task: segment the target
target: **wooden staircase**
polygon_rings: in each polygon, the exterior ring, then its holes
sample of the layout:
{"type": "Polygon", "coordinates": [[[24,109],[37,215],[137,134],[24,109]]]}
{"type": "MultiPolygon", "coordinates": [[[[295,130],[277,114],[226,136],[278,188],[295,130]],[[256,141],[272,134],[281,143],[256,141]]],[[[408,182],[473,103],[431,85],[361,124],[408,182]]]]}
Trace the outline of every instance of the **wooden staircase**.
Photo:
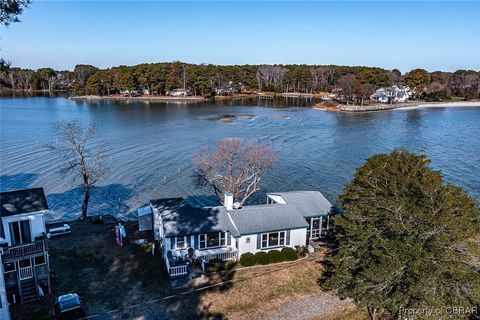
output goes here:
{"type": "Polygon", "coordinates": [[[21,281],[20,285],[21,287],[21,304],[33,302],[37,300],[37,290],[35,282],[33,278],[32,278],[21,281]]]}

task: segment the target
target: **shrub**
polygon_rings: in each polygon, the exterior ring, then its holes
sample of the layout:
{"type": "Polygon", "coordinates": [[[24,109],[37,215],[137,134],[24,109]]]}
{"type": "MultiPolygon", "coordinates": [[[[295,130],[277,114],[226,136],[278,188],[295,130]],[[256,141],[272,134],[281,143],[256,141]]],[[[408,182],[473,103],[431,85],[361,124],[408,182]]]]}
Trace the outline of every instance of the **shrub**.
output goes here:
{"type": "Polygon", "coordinates": [[[240,258],[240,263],[242,266],[246,266],[246,267],[255,265],[256,263],[256,259],[254,254],[248,252],[243,254],[242,254],[240,258]]]}
{"type": "Polygon", "coordinates": [[[284,261],[293,261],[297,259],[298,257],[297,253],[296,252],[293,248],[287,247],[286,247],[281,250],[281,254],[284,261]]]}
{"type": "Polygon", "coordinates": [[[283,261],[283,258],[279,250],[270,250],[268,253],[268,255],[270,263],[274,263],[283,261]]]}
{"type": "Polygon", "coordinates": [[[264,265],[266,265],[270,263],[269,257],[267,253],[265,252],[258,252],[255,254],[255,258],[257,262],[257,264],[264,265]]]}
{"type": "Polygon", "coordinates": [[[225,268],[225,270],[232,270],[237,264],[237,262],[233,261],[227,261],[224,266],[225,268]]]}
{"type": "Polygon", "coordinates": [[[225,269],[225,265],[221,260],[217,259],[213,259],[209,261],[206,268],[208,272],[217,272],[222,271],[225,269]]]}
{"type": "Polygon", "coordinates": [[[306,256],[309,252],[308,251],[308,247],[306,246],[300,246],[296,247],[297,256],[301,256],[302,257],[306,256]]]}

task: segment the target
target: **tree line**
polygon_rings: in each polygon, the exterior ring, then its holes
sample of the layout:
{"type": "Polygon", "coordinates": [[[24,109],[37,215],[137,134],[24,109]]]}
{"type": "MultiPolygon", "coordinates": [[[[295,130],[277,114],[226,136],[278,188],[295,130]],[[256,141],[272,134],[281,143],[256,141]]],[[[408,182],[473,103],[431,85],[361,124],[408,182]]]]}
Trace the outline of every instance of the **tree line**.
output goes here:
{"type": "Polygon", "coordinates": [[[170,90],[184,87],[194,94],[208,97],[214,95],[217,89],[233,92],[258,91],[279,93],[284,92],[312,93],[341,91],[346,100],[368,98],[377,88],[395,85],[406,85],[415,90],[415,97],[428,98],[434,100],[452,96],[461,96],[468,100],[480,97],[480,72],[472,70],[458,70],[454,72],[445,72],[441,71],[429,72],[423,69],[415,69],[403,74],[398,69],[388,70],[376,67],[304,65],[239,65],[223,66],[208,64],[190,64],[177,61],[173,62],[142,64],[131,66],[119,66],[103,69],[90,65],[77,64],[73,71],[66,70],[58,71],[51,68],[42,68],[34,70],[5,66],[0,72],[0,88],[7,90],[32,91],[40,90],[44,91],[65,90],[73,91],[79,95],[107,95],[117,93],[121,91],[148,90],[149,94],[164,95],[170,90]]]}

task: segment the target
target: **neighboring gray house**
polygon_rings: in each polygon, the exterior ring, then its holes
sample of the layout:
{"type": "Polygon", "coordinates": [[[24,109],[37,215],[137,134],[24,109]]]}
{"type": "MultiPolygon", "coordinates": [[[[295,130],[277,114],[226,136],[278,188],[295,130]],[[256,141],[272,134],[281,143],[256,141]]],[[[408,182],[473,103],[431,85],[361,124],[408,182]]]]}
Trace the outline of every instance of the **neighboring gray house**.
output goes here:
{"type": "MultiPolygon", "coordinates": [[[[295,192],[272,193],[267,195],[267,203],[262,205],[253,205],[234,209],[233,196],[230,192],[225,195],[225,205],[209,206],[196,205],[184,198],[174,198],[151,200],[150,205],[153,218],[153,230],[155,239],[161,243],[165,262],[171,278],[188,274],[187,259],[194,257],[207,261],[212,259],[229,260],[236,260],[243,254],[248,252],[253,253],[286,247],[306,246],[308,239],[317,239],[326,233],[331,205],[319,191],[302,191],[295,192]]],[[[147,211],[142,209],[142,213],[147,211]]]]}
{"type": "Polygon", "coordinates": [[[50,275],[48,250],[46,236],[44,214],[49,211],[43,188],[34,188],[0,193],[1,210],[0,229],[0,245],[3,249],[2,258],[6,294],[10,303],[24,303],[37,300],[44,294],[50,293],[50,275]]]}

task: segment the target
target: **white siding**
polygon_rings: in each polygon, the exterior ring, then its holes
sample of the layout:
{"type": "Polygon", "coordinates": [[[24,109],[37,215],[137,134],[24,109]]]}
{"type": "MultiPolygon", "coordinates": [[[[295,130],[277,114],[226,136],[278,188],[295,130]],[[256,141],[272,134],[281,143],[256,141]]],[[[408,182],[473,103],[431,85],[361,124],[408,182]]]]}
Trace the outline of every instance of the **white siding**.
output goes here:
{"type": "Polygon", "coordinates": [[[256,253],[257,251],[261,251],[262,250],[257,250],[257,237],[256,233],[251,235],[245,235],[241,236],[238,240],[239,244],[239,249],[238,247],[239,253],[239,257],[243,254],[247,252],[256,253]],[[247,238],[251,239],[249,243],[247,243],[247,238]]]}
{"type": "Polygon", "coordinates": [[[161,220],[161,217],[157,209],[153,209],[153,225],[154,239],[158,241],[162,239],[163,233],[163,228],[161,220]]]}
{"type": "Polygon", "coordinates": [[[6,294],[6,290],[5,286],[4,279],[3,265],[1,255],[3,253],[1,249],[0,250],[0,319],[5,320],[10,320],[10,316],[8,307],[8,303],[6,294]]]}
{"type": "Polygon", "coordinates": [[[4,217],[2,218],[5,237],[10,247],[12,245],[11,240],[9,223],[17,221],[30,220],[30,227],[32,242],[37,236],[41,236],[44,233],[46,233],[44,216],[42,211],[38,213],[34,213],[17,215],[4,217]]]}
{"type": "Polygon", "coordinates": [[[306,245],[307,229],[305,228],[301,229],[295,229],[290,231],[290,246],[304,246],[306,245]]]}
{"type": "Polygon", "coordinates": [[[267,197],[271,199],[274,203],[287,204],[283,197],[282,197],[278,195],[267,194],[267,197]]]}
{"type": "Polygon", "coordinates": [[[139,216],[138,219],[139,231],[148,231],[152,230],[152,218],[153,214],[146,214],[148,215],[139,216]]]}
{"type": "MultiPolygon", "coordinates": [[[[251,235],[243,235],[238,239],[239,245],[238,252],[239,250],[239,256],[247,252],[254,253],[262,251],[267,252],[271,250],[281,250],[283,247],[278,247],[270,249],[257,249],[257,237],[256,233],[251,235]],[[250,238],[250,242],[247,244],[247,238],[250,238]]],[[[296,229],[290,230],[290,244],[285,246],[286,247],[305,246],[306,244],[307,231],[306,227],[301,229],[296,229]]]]}

